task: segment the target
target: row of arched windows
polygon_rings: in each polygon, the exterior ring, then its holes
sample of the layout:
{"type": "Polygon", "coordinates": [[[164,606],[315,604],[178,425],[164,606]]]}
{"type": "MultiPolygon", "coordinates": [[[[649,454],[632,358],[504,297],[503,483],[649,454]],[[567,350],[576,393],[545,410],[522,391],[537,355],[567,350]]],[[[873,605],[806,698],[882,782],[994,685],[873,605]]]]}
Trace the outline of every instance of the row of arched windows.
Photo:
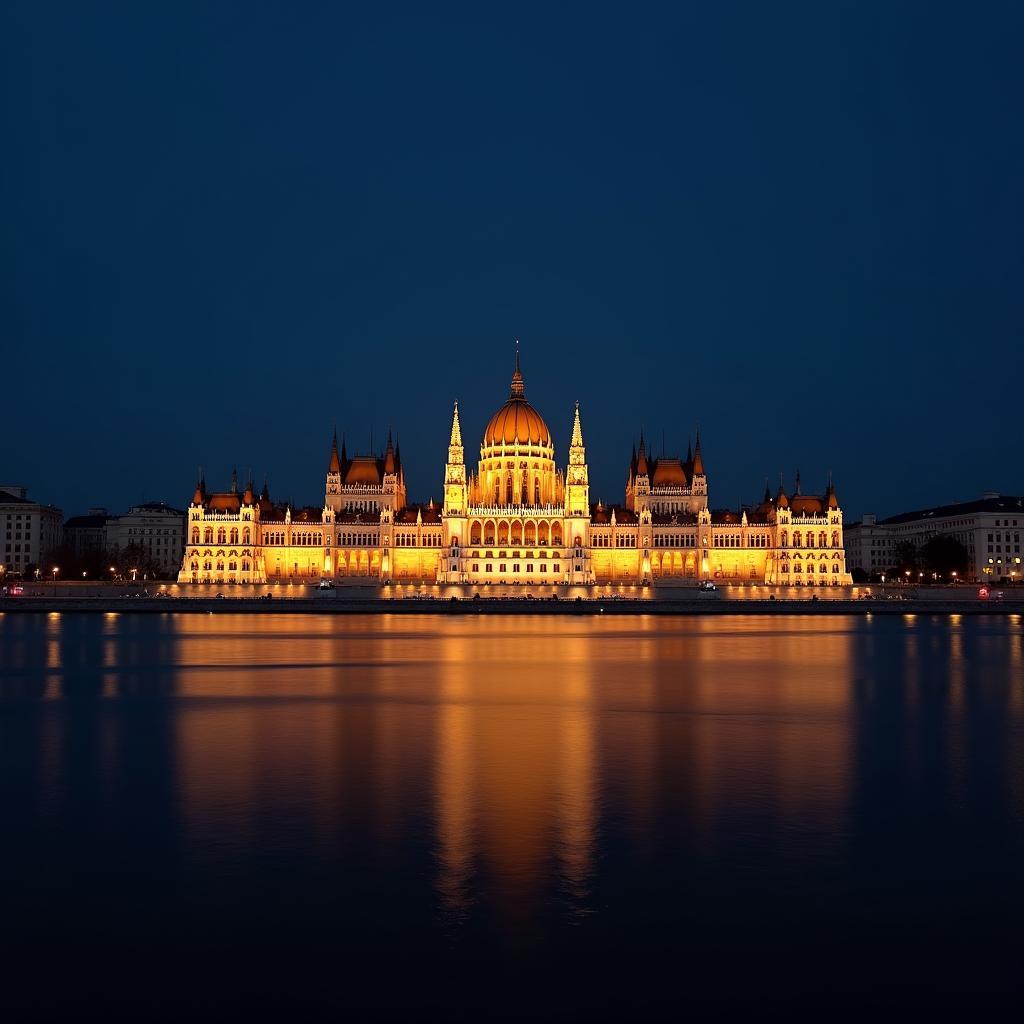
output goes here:
{"type": "MultiPolygon", "coordinates": [[[[816,546],[814,531],[808,530],[805,535],[801,530],[794,530],[792,537],[794,547],[800,547],[805,545],[812,548],[816,546]]],[[[829,535],[824,530],[817,532],[817,546],[822,548],[830,546],[835,548],[839,547],[839,531],[835,530],[831,532],[831,546],[829,542],[829,535]]],[[[784,547],[788,546],[788,537],[787,530],[782,530],[780,536],[780,546],[784,547]]]]}
{"type": "Polygon", "coordinates": [[[692,534],[680,534],[658,535],[656,534],[654,538],[654,547],[694,547],[696,544],[696,535],[692,534]]]}
{"type": "MultiPolygon", "coordinates": [[[[232,560],[227,563],[227,571],[238,571],[239,565],[237,561],[232,560]]],[[[214,563],[209,560],[203,562],[203,571],[210,572],[214,570],[214,563]]],[[[225,561],[219,560],[215,563],[217,572],[225,572],[225,561]]],[[[241,572],[249,572],[251,567],[249,561],[243,560],[241,563],[241,572]]],[[[199,573],[199,561],[193,560],[190,567],[193,574],[199,573]]]]}
{"type": "Polygon", "coordinates": [[[337,544],[340,546],[376,546],[378,542],[377,534],[369,532],[339,532],[337,535],[337,544]]]}
{"type": "MultiPolygon", "coordinates": [[[[220,527],[216,532],[216,542],[214,538],[214,527],[207,526],[203,532],[203,544],[224,544],[228,543],[239,544],[239,531],[238,527],[232,527],[229,532],[225,527],[220,527]]],[[[200,544],[200,531],[198,526],[193,526],[191,536],[191,544],[200,544]]],[[[247,544],[251,543],[251,531],[248,526],[241,531],[242,543],[247,544]]]]}
{"type": "Polygon", "coordinates": [[[522,544],[528,546],[561,546],[563,536],[561,523],[555,522],[549,525],[546,521],[521,523],[517,521],[512,523],[488,521],[484,523],[475,520],[470,526],[470,544],[476,545],[483,544],[522,544]]]}

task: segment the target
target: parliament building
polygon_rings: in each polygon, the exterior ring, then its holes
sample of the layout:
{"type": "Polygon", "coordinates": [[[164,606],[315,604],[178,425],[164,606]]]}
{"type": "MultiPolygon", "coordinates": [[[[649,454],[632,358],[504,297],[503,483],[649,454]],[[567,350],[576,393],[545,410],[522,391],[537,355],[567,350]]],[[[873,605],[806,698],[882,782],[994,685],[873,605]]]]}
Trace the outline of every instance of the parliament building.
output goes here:
{"type": "Polygon", "coordinates": [[[312,582],[357,577],[396,582],[535,585],[652,584],[707,580],[831,587],[851,582],[845,563],[842,514],[831,479],[822,495],[803,495],[798,474],[793,493],[765,491],[762,503],[734,511],[708,508],[708,482],[699,437],[684,458],[652,457],[642,436],[630,459],[623,505],[592,504],[579,404],[575,410],[566,466],[558,468],[554,440],[543,417],[528,403],[517,357],[509,396],[484,429],[476,471],[468,472],[457,402],[453,413],[442,504],[409,504],[400,450],[390,437],[383,455],[350,455],[333,437],[322,509],[272,503],[266,484],[257,496],[251,479],[241,492],[235,474],[228,492],[209,493],[201,473],[188,512],[186,542],[179,583],[225,583],[312,582]]]}

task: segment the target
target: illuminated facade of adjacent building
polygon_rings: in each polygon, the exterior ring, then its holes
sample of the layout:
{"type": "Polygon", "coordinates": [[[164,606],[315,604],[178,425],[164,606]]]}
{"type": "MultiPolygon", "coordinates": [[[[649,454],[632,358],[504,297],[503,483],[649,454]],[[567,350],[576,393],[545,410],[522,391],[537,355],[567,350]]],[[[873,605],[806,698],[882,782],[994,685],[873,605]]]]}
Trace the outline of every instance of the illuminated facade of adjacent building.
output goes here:
{"type": "Polygon", "coordinates": [[[709,509],[708,485],[699,434],[686,459],[650,456],[642,435],[629,463],[624,504],[611,506],[590,503],[588,469],[578,402],[573,419],[567,466],[559,469],[552,435],[540,414],[527,402],[518,359],[509,396],[484,429],[476,471],[468,472],[457,403],[453,412],[442,504],[408,504],[400,450],[389,437],[384,455],[349,455],[332,440],[323,508],[297,508],[272,503],[266,486],[258,496],[251,482],[240,493],[235,476],[228,492],[209,493],[201,475],[189,511],[180,582],[255,583],[355,578],[459,584],[574,585],[613,583],[641,584],[712,580],[827,587],[849,583],[844,551],[842,515],[831,480],[822,496],[802,494],[798,475],[794,494],[766,492],[760,505],[735,511],[709,509]]]}

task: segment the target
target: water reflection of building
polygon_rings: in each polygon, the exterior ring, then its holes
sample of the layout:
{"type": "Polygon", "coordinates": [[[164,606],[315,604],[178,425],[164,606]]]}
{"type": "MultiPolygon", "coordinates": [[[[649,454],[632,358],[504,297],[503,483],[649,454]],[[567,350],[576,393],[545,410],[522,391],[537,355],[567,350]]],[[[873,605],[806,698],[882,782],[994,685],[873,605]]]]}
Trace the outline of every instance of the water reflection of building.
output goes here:
{"type": "Polygon", "coordinates": [[[598,776],[591,664],[585,636],[567,638],[558,644],[563,660],[557,687],[546,673],[536,671],[541,630],[534,621],[500,620],[488,623],[483,636],[479,624],[448,630],[441,644],[438,686],[439,705],[435,761],[437,838],[440,869],[437,884],[442,901],[456,916],[467,912],[473,900],[473,880],[478,872],[500,883],[494,890],[502,894],[501,912],[511,918],[533,911],[550,874],[548,864],[555,858],[565,898],[585,900],[594,852],[598,776]]]}

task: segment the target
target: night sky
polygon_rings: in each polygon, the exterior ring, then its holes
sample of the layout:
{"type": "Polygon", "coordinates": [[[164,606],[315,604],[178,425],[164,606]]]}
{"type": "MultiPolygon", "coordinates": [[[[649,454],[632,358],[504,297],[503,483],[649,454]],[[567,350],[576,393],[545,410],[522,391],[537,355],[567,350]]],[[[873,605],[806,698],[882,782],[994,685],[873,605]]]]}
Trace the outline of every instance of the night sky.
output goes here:
{"type": "Polygon", "coordinates": [[[469,463],[487,419],[507,396],[517,336],[529,398],[550,423],[564,465],[575,400],[580,399],[594,500],[621,501],[631,444],[643,426],[653,450],[681,454],[699,423],[713,507],[754,500],[784,472],[820,491],[831,469],[848,517],[977,497],[985,488],[1021,494],[1021,355],[1024,330],[1024,7],[1018,4],[864,3],[611,5],[177,4],[38,4],[10,5],[0,35],[0,362],[4,401],[0,477],[72,513],[159,498],[184,507],[201,463],[211,488],[226,487],[232,464],[269,478],[272,497],[320,505],[332,426],[345,433],[351,454],[398,432],[412,501],[440,497],[453,399],[459,398],[469,463]]]}

